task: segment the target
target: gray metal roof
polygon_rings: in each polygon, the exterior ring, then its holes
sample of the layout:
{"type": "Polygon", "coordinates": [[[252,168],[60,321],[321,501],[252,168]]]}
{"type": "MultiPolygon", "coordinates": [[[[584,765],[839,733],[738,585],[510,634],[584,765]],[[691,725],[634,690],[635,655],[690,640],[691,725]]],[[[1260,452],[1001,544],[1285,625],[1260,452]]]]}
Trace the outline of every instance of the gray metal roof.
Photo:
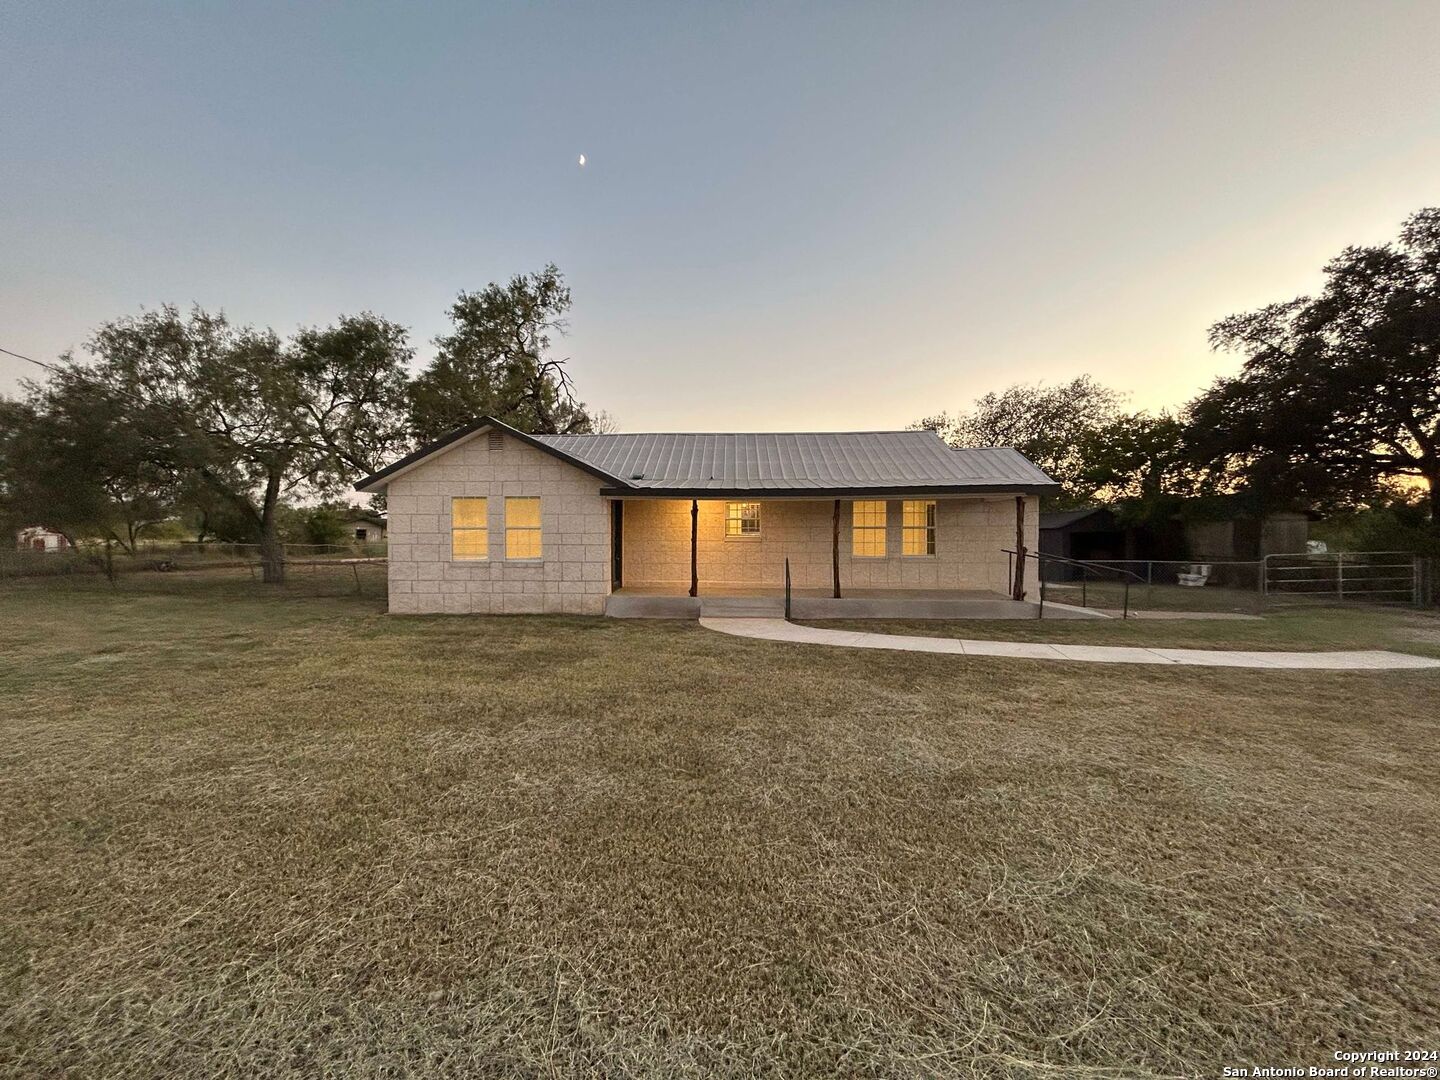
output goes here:
{"type": "Polygon", "coordinates": [[[896,489],[977,489],[1054,487],[1055,482],[1013,448],[952,449],[932,430],[825,433],[675,433],[532,436],[538,442],[610,476],[629,488],[654,490],[801,491],[896,489]]]}

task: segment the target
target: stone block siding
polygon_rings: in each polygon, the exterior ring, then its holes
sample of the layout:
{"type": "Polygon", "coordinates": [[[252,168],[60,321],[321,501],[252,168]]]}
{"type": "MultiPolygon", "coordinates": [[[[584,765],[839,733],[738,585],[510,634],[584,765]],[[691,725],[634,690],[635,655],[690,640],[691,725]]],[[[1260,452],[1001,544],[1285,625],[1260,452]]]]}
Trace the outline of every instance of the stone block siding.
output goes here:
{"type": "Polygon", "coordinates": [[[602,614],[609,590],[610,529],[608,501],[599,495],[599,479],[519,440],[505,435],[498,450],[491,450],[488,433],[482,433],[393,479],[387,489],[389,606],[394,613],[559,613],[602,614]],[[542,555],[541,560],[505,560],[504,497],[537,495],[541,499],[542,555]],[[455,560],[451,558],[451,498],[488,497],[489,561],[455,560]]]}
{"type": "MultiPolygon", "coordinates": [[[[902,500],[888,500],[886,555],[882,558],[856,558],[851,555],[852,503],[841,501],[840,567],[842,588],[969,588],[1008,593],[1006,549],[1015,545],[1015,502],[1013,496],[936,499],[936,556],[901,556],[902,500]]],[[[702,500],[699,504],[697,562],[702,591],[706,584],[783,586],[785,557],[790,557],[793,584],[801,588],[828,588],[832,581],[832,500],[761,500],[761,535],[757,538],[725,537],[726,501],[702,500]]],[[[626,499],[624,514],[623,579],[628,586],[686,584],[690,581],[690,500],[626,499]]],[[[1031,551],[1038,549],[1038,498],[1028,497],[1026,505],[1026,545],[1031,551]]]]}

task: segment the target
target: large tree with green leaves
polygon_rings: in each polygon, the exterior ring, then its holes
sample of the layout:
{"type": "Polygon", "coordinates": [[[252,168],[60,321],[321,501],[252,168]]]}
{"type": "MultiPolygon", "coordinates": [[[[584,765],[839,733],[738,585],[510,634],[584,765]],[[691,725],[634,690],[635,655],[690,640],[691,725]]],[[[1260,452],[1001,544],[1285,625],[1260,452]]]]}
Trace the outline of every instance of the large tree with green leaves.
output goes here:
{"type": "Polygon", "coordinates": [[[285,342],[272,331],[237,326],[195,307],[187,316],[170,306],[102,325],[87,346],[95,361],[86,370],[109,392],[167,421],[148,446],[154,461],[199,484],[249,524],[260,545],[265,581],[284,580],[284,554],[277,511],[286,496],[335,495],[399,450],[404,440],[405,366],[411,355],[404,328],[371,314],[341,317],[332,327],[302,329],[285,342]]]}
{"type": "Polygon", "coordinates": [[[567,359],[552,354],[552,338],[566,332],[565,316],[571,305],[571,292],[558,268],[552,264],[537,273],[516,275],[506,284],[492,283],[475,293],[462,292],[449,310],[453,330],[435,340],[437,355],[431,364],[412,382],[409,392],[409,419],[412,436],[422,442],[432,440],[483,415],[491,415],[523,431],[539,433],[590,432],[595,422],[583,403],[576,399],[573,384],[566,368],[567,359]]]}
{"type": "Polygon", "coordinates": [[[1432,525],[1440,525],[1440,208],[1426,208],[1409,217],[1394,244],[1347,248],[1325,267],[1325,285],[1319,293],[1220,320],[1209,332],[1213,347],[1244,353],[1243,369],[1234,377],[1220,379],[1188,408],[1189,436],[1200,462],[1228,476],[1266,501],[1348,502],[1368,495],[1389,480],[1419,481],[1427,489],[1432,525]]]}
{"type": "Polygon", "coordinates": [[[935,430],[954,447],[1013,446],[1062,485],[1063,493],[1055,502],[1067,505],[1080,504],[1093,497],[1097,486],[1089,479],[1083,450],[1090,436],[1116,418],[1122,396],[1085,375],[1055,386],[1018,384],[998,393],[990,392],[977,399],[972,410],[954,415],[943,413],[925,418],[912,426],[935,430]]]}
{"type": "Polygon", "coordinates": [[[28,383],[26,400],[0,403],[0,497],[6,519],[22,524],[41,525],[65,535],[74,545],[90,539],[112,542],[133,553],[143,534],[174,515],[181,484],[172,463],[157,458],[150,448],[169,426],[165,411],[132,401],[66,358],[46,383],[28,383]]]}

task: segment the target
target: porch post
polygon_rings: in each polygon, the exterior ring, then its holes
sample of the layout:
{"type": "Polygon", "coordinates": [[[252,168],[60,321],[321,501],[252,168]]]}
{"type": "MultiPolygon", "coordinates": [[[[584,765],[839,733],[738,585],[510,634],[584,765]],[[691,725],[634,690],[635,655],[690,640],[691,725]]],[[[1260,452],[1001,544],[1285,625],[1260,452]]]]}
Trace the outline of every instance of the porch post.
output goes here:
{"type": "Polygon", "coordinates": [[[698,597],[698,569],[697,548],[698,526],[698,500],[692,499],[691,511],[690,554],[691,578],[689,596],[698,597]]]}
{"type": "Polygon", "coordinates": [[[834,499],[832,542],[833,596],[837,599],[841,597],[839,547],[841,500],[834,499]]]}
{"type": "Polygon", "coordinates": [[[1024,545],[1025,536],[1024,529],[1025,507],[1025,497],[1021,495],[1016,495],[1016,554],[1012,599],[1016,601],[1023,601],[1025,594],[1024,586],[1026,549],[1024,545]]]}

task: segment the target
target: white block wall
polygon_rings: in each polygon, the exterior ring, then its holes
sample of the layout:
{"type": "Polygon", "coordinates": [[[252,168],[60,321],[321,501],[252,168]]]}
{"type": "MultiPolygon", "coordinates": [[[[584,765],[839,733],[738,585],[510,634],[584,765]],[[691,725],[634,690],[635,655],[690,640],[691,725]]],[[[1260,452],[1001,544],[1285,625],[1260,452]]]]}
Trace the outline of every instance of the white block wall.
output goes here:
{"type": "MultiPolygon", "coordinates": [[[[842,588],[981,589],[1009,593],[1005,550],[1016,546],[1016,512],[1014,495],[936,499],[936,556],[902,557],[902,500],[888,501],[886,555],[882,558],[857,558],[851,555],[852,501],[841,501],[840,559],[842,588]]],[[[790,557],[793,584],[802,588],[828,588],[832,582],[833,500],[762,500],[760,538],[726,538],[726,501],[700,500],[696,557],[702,592],[706,584],[782,586],[784,559],[790,557]]],[[[624,514],[623,578],[627,586],[686,584],[690,581],[690,500],[626,499],[624,514]]],[[[1026,498],[1025,527],[1027,549],[1038,550],[1039,499],[1026,498]]],[[[1033,562],[1026,571],[1033,579],[1033,562]]]]}
{"type": "Polygon", "coordinates": [[[517,439],[504,435],[497,450],[490,449],[489,432],[483,432],[392,480],[387,489],[389,606],[394,613],[559,613],[602,614],[609,589],[610,530],[608,501],[599,495],[601,480],[517,439]],[[515,561],[505,559],[504,504],[505,496],[537,496],[541,499],[542,559],[515,561]],[[488,497],[489,561],[455,560],[451,558],[451,498],[488,497]]]}

